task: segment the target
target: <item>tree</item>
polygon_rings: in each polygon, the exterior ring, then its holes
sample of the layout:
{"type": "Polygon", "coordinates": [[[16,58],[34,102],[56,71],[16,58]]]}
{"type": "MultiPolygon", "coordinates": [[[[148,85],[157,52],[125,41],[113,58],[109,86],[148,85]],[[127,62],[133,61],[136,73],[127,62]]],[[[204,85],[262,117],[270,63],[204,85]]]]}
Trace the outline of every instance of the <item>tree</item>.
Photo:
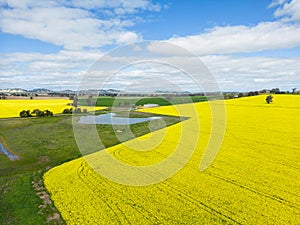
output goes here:
{"type": "Polygon", "coordinates": [[[50,110],[46,110],[43,112],[44,116],[48,116],[46,117],[50,116],[53,116],[53,112],[49,111],[50,110]]]}
{"type": "Polygon", "coordinates": [[[78,105],[78,99],[75,95],[73,102],[73,106],[76,108],[78,105]]]}
{"type": "Polygon", "coordinates": [[[249,91],[247,95],[250,96],[254,96],[254,92],[252,91],[250,91],[250,93],[249,91]]]}
{"type": "Polygon", "coordinates": [[[31,117],[35,115],[35,116],[40,117],[49,116],[53,116],[53,112],[52,112],[48,110],[46,110],[42,111],[38,109],[34,109],[31,114],[30,110],[25,110],[21,111],[19,115],[21,116],[19,117],[31,117]]]}
{"type": "Polygon", "coordinates": [[[28,117],[32,117],[31,112],[30,114],[30,110],[24,110],[19,113],[20,117],[24,118],[28,117]]]}
{"type": "Polygon", "coordinates": [[[273,98],[273,96],[272,95],[268,95],[266,98],[266,102],[269,104],[274,101],[272,100],[273,98]]]}
{"type": "Polygon", "coordinates": [[[296,88],[293,88],[292,91],[293,94],[297,93],[296,92],[296,88]]]}
{"type": "Polygon", "coordinates": [[[63,114],[68,114],[72,112],[72,110],[70,110],[67,108],[63,110],[63,114]]]}
{"type": "Polygon", "coordinates": [[[87,105],[90,106],[92,105],[92,96],[89,96],[87,100],[87,105]]]}
{"type": "Polygon", "coordinates": [[[74,113],[81,113],[81,108],[75,108],[74,111],[74,113]]]}
{"type": "Polygon", "coordinates": [[[273,88],[271,91],[271,93],[278,94],[280,94],[280,89],[278,88],[273,88]]]}
{"type": "Polygon", "coordinates": [[[38,109],[34,109],[31,114],[35,114],[36,116],[40,116],[39,115],[41,111],[38,109]]]}
{"type": "Polygon", "coordinates": [[[45,116],[45,111],[39,111],[37,114],[38,117],[42,117],[45,116]]]}

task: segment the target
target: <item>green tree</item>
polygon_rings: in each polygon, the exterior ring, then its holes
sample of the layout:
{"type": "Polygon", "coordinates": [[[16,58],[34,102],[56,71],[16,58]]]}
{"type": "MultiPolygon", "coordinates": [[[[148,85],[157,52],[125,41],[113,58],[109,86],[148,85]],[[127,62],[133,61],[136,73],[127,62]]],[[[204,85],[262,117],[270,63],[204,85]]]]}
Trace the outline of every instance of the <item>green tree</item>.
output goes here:
{"type": "Polygon", "coordinates": [[[268,95],[266,98],[266,101],[269,105],[272,101],[273,103],[273,96],[272,95],[268,95]]]}
{"type": "Polygon", "coordinates": [[[68,114],[72,112],[72,111],[67,108],[63,110],[63,114],[68,114]]]}
{"type": "Polygon", "coordinates": [[[73,102],[73,106],[76,108],[78,105],[78,100],[77,96],[75,96],[73,102]]]}
{"type": "Polygon", "coordinates": [[[24,118],[28,117],[32,117],[31,112],[30,114],[30,110],[24,110],[19,113],[20,117],[24,118]]]}
{"type": "Polygon", "coordinates": [[[35,114],[36,116],[40,116],[39,115],[41,111],[38,109],[34,109],[31,114],[35,114]]]}
{"type": "Polygon", "coordinates": [[[43,112],[45,117],[46,115],[48,117],[49,116],[53,116],[53,112],[49,111],[50,110],[46,110],[43,112]]]}

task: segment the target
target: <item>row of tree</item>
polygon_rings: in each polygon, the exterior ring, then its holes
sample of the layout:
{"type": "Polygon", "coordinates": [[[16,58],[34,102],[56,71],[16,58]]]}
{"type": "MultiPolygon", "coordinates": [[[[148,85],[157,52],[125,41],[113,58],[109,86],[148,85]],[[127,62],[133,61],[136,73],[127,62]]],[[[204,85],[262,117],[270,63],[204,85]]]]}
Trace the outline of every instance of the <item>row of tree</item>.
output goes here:
{"type": "Polygon", "coordinates": [[[44,110],[42,111],[38,109],[36,109],[31,112],[30,110],[24,110],[19,113],[20,117],[24,118],[29,117],[35,117],[33,116],[40,117],[46,117],[53,116],[53,112],[52,112],[48,110],[44,110]]]}
{"type": "Polygon", "coordinates": [[[259,91],[239,92],[240,93],[232,92],[225,92],[224,95],[225,99],[230,99],[244,97],[251,96],[255,96],[261,94],[268,94],[266,93],[275,94],[300,94],[300,92],[295,88],[293,88],[291,92],[289,91],[282,91],[278,88],[274,88],[269,90],[264,89],[259,91]]]}
{"type": "Polygon", "coordinates": [[[73,108],[75,109],[71,108],[69,109],[67,108],[63,110],[63,114],[67,114],[80,113],[87,113],[87,109],[80,110],[82,109],[80,108],[73,108]]]}
{"type": "MultiPolygon", "coordinates": [[[[23,118],[30,117],[46,117],[53,116],[53,112],[52,112],[48,110],[44,110],[42,111],[38,109],[36,109],[31,112],[30,110],[24,110],[19,113],[19,116],[23,118]]],[[[83,113],[87,113],[87,109],[80,110],[82,109],[80,108],[67,108],[63,110],[63,114],[83,113]]]]}

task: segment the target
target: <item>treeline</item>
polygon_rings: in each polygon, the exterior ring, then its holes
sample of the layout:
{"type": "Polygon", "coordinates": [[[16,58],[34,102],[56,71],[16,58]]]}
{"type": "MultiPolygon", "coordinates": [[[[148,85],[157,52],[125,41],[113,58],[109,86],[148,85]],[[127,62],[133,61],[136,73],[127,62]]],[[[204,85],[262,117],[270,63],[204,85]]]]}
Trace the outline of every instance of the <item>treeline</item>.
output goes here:
{"type": "Polygon", "coordinates": [[[53,116],[53,112],[52,112],[49,110],[44,110],[42,111],[38,109],[36,109],[31,112],[30,110],[24,110],[19,113],[20,117],[24,118],[29,117],[46,117],[53,116]]]}
{"type": "Polygon", "coordinates": [[[242,92],[226,92],[225,91],[224,96],[226,99],[237,98],[251,96],[255,96],[261,94],[300,94],[300,92],[295,88],[292,89],[292,91],[282,91],[278,88],[274,88],[270,90],[263,89],[263,90],[256,91],[242,92]]]}
{"type": "MultiPolygon", "coordinates": [[[[19,116],[23,118],[30,117],[46,117],[53,116],[53,112],[52,112],[49,110],[42,110],[36,109],[32,111],[28,110],[24,110],[19,113],[19,116]]],[[[83,113],[87,113],[88,112],[87,109],[80,110],[82,109],[80,108],[65,108],[62,113],[65,114],[83,113]]]]}
{"type": "Polygon", "coordinates": [[[65,114],[81,113],[87,113],[87,109],[80,110],[82,109],[80,108],[76,108],[72,109],[74,108],[68,108],[70,109],[67,108],[65,109],[64,109],[62,113],[65,114]]]}

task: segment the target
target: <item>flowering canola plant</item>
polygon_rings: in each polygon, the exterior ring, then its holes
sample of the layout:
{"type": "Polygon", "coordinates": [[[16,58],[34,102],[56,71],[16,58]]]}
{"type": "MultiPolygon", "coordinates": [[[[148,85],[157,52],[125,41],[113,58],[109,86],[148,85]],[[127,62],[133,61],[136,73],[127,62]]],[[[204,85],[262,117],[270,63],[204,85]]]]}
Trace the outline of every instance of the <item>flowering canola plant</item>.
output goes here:
{"type": "MultiPolygon", "coordinates": [[[[211,127],[211,114],[208,102],[178,105],[177,110],[172,106],[147,109],[142,111],[162,114],[186,116],[191,118],[182,122],[115,146],[105,150],[117,159],[130,165],[145,166],[157,163],[172,155],[172,150],[177,146],[185,150],[189,147],[188,143],[182,143],[178,146],[178,142],[183,124],[191,127],[191,142],[196,132],[199,140],[192,157],[188,161],[174,176],[161,182],[144,186],[135,186],[117,183],[101,175],[101,170],[105,169],[106,154],[102,151],[65,163],[50,170],[44,175],[44,183],[55,205],[61,213],[67,224],[298,224],[300,220],[300,153],[299,140],[300,126],[300,96],[292,95],[275,95],[273,104],[265,104],[265,95],[258,96],[236,99],[226,101],[226,131],[221,148],[217,157],[205,171],[199,171],[199,165],[210,137],[211,127]],[[141,145],[142,141],[150,143],[163,136],[163,140],[158,142],[154,149],[143,151],[133,151],[134,147],[141,145]],[[191,117],[191,106],[195,106],[198,112],[197,118],[191,117]],[[198,120],[200,125],[198,132],[194,129],[193,125],[198,120]]],[[[112,173],[117,174],[122,173],[116,168],[110,168],[112,173]]],[[[180,154],[175,157],[174,163],[180,162],[180,154]]]]}
{"type": "MultiPolygon", "coordinates": [[[[43,110],[47,110],[47,109],[51,111],[55,114],[60,113],[62,113],[65,108],[71,108],[73,107],[69,105],[67,105],[72,103],[74,101],[63,99],[53,99],[37,100],[33,99],[31,100],[27,100],[21,99],[23,100],[0,100],[0,118],[19,117],[19,115],[20,111],[24,110],[28,110],[32,111],[35,109],[43,110]]],[[[89,111],[100,110],[106,107],[104,107],[78,106],[83,109],[84,108],[88,110],[89,111]]]]}

